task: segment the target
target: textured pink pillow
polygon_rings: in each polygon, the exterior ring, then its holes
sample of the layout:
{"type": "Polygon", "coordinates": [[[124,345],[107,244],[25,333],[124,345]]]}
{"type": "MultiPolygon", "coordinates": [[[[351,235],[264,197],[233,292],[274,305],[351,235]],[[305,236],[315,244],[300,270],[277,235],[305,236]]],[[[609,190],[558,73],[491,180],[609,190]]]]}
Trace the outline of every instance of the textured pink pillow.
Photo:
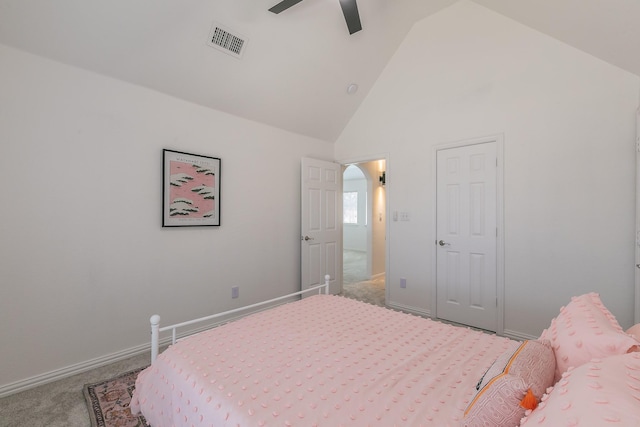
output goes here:
{"type": "Polygon", "coordinates": [[[545,341],[525,341],[505,352],[492,364],[478,384],[478,392],[465,411],[464,426],[470,427],[481,426],[487,427],[492,426],[516,426],[525,414],[525,409],[520,404],[527,391],[531,390],[538,401],[547,388],[553,384],[555,368],[555,358],[549,343],[545,341]]]}
{"type": "Polygon", "coordinates": [[[550,327],[543,332],[540,338],[549,340],[554,350],[556,359],[556,366],[555,381],[559,380],[561,375],[571,366],[577,367],[589,361],[593,358],[603,358],[608,356],[626,353],[634,349],[638,343],[630,336],[625,334],[615,318],[602,303],[598,294],[591,293],[573,298],[566,307],[561,308],[559,315],[552,320],[550,327]]]}
{"type": "Polygon", "coordinates": [[[523,379],[509,374],[501,374],[491,379],[486,386],[482,388],[470,404],[465,413],[463,424],[466,427],[496,427],[501,426],[510,427],[517,426],[522,418],[525,414],[525,409],[519,405],[527,391],[527,387],[523,379]]]}
{"type": "Polygon", "coordinates": [[[627,334],[633,336],[640,344],[640,323],[634,325],[628,329],[626,331],[627,334]]]}
{"type": "Polygon", "coordinates": [[[615,426],[640,426],[640,353],[634,353],[612,356],[605,359],[595,359],[577,368],[568,370],[548,394],[544,396],[538,407],[522,420],[521,426],[615,426]]]}

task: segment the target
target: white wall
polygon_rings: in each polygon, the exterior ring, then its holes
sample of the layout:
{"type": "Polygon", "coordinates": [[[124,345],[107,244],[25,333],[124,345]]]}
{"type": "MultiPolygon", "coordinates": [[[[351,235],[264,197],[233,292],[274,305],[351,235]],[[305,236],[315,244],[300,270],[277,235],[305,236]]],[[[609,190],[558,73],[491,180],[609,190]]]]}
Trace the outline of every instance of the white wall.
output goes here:
{"type": "Polygon", "coordinates": [[[409,211],[409,222],[390,222],[390,267],[388,272],[391,303],[427,313],[431,312],[432,266],[435,239],[433,210],[434,190],[432,163],[434,145],[502,133],[505,141],[505,331],[510,333],[536,337],[571,296],[596,290],[625,328],[633,322],[635,161],[634,138],[639,78],[473,3],[464,0],[415,25],[336,144],[337,160],[388,151],[387,190],[390,211],[409,211]],[[399,288],[399,277],[407,277],[407,289],[399,288]]]}
{"type": "Polygon", "coordinates": [[[149,343],[148,317],[157,312],[164,315],[163,322],[174,322],[299,290],[299,224],[300,158],[304,156],[332,160],[333,144],[296,135],[175,99],[168,96],[0,46],[0,192],[4,202],[0,214],[0,340],[1,344],[0,391],[14,388],[29,381],[149,343]],[[161,224],[161,179],[163,147],[222,158],[221,227],[162,229],[161,224]],[[231,300],[231,286],[240,285],[240,299],[231,300]]]}

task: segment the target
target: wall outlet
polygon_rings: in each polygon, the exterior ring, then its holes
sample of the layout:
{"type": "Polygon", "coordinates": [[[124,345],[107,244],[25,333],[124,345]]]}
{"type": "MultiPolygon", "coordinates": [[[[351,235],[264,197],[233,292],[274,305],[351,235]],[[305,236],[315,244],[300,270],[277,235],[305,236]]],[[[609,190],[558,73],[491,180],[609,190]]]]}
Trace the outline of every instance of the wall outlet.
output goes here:
{"type": "Polygon", "coordinates": [[[232,298],[238,298],[239,296],[239,287],[237,286],[233,287],[232,288],[232,298]]]}
{"type": "Polygon", "coordinates": [[[407,283],[406,282],[406,278],[400,278],[400,287],[402,288],[406,288],[407,283]]]}
{"type": "Polygon", "coordinates": [[[408,221],[410,220],[410,216],[409,212],[400,212],[400,221],[408,221]]]}

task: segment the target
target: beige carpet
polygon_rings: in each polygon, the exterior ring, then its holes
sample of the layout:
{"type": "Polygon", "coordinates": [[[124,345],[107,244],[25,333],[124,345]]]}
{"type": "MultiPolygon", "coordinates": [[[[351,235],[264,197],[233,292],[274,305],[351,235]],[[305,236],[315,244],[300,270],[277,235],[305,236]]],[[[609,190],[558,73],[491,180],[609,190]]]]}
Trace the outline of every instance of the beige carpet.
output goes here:
{"type": "Polygon", "coordinates": [[[348,284],[370,280],[370,278],[367,274],[366,269],[366,254],[365,252],[350,250],[344,250],[343,255],[343,282],[348,284]]]}
{"type": "Polygon", "coordinates": [[[378,278],[371,280],[366,273],[366,253],[358,251],[345,250],[343,254],[343,296],[376,305],[385,307],[385,280],[384,275],[378,278]]]}
{"type": "Polygon", "coordinates": [[[358,282],[355,283],[343,284],[343,290],[342,295],[346,297],[384,307],[385,305],[385,286],[384,277],[375,280],[358,282]]]}
{"type": "Polygon", "coordinates": [[[146,353],[131,358],[47,384],[22,392],[11,395],[0,399],[0,427],[90,427],[90,421],[88,409],[83,394],[83,388],[85,384],[96,382],[149,364],[150,355],[146,353]]]}

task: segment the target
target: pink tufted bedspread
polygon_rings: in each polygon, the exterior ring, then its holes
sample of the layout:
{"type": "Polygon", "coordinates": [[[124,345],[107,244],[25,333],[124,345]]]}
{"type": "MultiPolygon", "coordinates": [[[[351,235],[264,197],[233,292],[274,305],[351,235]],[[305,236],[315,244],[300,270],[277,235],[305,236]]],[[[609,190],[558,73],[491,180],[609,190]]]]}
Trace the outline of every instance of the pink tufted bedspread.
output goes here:
{"type": "Polygon", "coordinates": [[[352,426],[428,426],[439,427],[459,425],[466,406],[473,396],[477,382],[495,358],[510,346],[511,340],[464,328],[449,325],[336,296],[318,295],[256,314],[187,338],[164,351],[153,364],[139,375],[131,406],[132,413],[142,413],[153,427],[174,426],[352,426]]]}

